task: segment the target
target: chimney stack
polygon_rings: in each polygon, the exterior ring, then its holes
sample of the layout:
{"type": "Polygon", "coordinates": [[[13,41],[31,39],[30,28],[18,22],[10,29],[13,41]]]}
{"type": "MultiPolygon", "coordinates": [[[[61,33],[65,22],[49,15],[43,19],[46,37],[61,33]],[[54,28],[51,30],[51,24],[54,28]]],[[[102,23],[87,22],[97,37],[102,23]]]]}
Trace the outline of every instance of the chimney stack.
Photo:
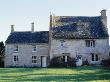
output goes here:
{"type": "Polygon", "coordinates": [[[52,15],[50,13],[50,28],[52,28],[52,15]]]}
{"type": "Polygon", "coordinates": [[[106,17],[106,10],[104,8],[101,12],[101,16],[104,17],[106,17]]]}
{"type": "Polygon", "coordinates": [[[34,22],[30,23],[32,24],[31,30],[33,34],[34,31],[34,22]]]}
{"type": "Polygon", "coordinates": [[[101,12],[101,15],[102,21],[105,26],[106,28],[107,26],[107,21],[106,10],[104,8],[101,12]]]}
{"type": "Polygon", "coordinates": [[[11,33],[14,32],[14,25],[11,25],[11,33]]]}

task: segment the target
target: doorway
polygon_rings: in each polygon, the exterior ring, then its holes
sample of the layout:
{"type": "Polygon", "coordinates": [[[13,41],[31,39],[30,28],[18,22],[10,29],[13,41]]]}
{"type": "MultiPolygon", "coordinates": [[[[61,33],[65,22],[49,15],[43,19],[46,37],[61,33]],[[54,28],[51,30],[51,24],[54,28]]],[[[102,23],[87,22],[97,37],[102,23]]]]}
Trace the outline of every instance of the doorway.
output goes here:
{"type": "Polygon", "coordinates": [[[41,67],[46,67],[46,56],[41,56],[41,67]]]}

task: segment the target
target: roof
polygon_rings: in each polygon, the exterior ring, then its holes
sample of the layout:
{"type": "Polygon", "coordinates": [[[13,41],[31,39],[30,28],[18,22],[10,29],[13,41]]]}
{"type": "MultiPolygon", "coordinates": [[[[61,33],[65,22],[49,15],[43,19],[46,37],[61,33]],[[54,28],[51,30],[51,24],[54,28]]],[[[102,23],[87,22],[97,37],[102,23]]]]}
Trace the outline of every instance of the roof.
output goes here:
{"type": "Polygon", "coordinates": [[[97,38],[95,39],[102,38],[107,38],[109,37],[107,29],[104,25],[101,20],[102,19],[101,16],[90,17],[80,16],[54,16],[53,19],[53,24],[52,22],[53,27],[51,28],[52,30],[52,35],[53,33],[52,37],[54,38],[67,39],[84,39],[88,38],[86,39],[97,38]]]}
{"type": "Polygon", "coordinates": [[[10,34],[7,39],[6,42],[6,43],[11,44],[15,44],[13,43],[17,44],[20,43],[18,44],[23,43],[48,43],[49,39],[49,32],[47,31],[33,32],[33,33],[30,31],[26,31],[24,32],[14,32],[10,33],[10,34]]]}

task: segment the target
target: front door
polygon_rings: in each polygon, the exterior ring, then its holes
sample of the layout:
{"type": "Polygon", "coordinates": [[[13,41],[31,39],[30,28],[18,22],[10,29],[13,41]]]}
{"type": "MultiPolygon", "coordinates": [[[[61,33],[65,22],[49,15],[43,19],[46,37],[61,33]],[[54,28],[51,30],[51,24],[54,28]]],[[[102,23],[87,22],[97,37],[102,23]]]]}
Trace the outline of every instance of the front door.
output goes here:
{"type": "Polygon", "coordinates": [[[45,56],[41,56],[41,65],[42,67],[46,67],[46,57],[45,56]]]}

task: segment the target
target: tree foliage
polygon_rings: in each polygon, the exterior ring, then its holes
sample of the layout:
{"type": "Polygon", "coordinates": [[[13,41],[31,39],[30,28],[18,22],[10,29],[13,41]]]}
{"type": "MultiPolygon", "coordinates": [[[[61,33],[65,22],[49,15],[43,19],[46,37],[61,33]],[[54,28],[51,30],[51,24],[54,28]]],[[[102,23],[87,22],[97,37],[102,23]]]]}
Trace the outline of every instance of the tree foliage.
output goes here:
{"type": "Polygon", "coordinates": [[[109,67],[110,69],[110,59],[105,59],[107,60],[102,60],[101,64],[106,67],[109,67]]]}
{"type": "Polygon", "coordinates": [[[5,47],[3,42],[0,42],[0,67],[4,67],[4,57],[5,47]]]}
{"type": "Polygon", "coordinates": [[[3,42],[0,42],[0,56],[3,56],[4,55],[5,47],[3,42]]]}

